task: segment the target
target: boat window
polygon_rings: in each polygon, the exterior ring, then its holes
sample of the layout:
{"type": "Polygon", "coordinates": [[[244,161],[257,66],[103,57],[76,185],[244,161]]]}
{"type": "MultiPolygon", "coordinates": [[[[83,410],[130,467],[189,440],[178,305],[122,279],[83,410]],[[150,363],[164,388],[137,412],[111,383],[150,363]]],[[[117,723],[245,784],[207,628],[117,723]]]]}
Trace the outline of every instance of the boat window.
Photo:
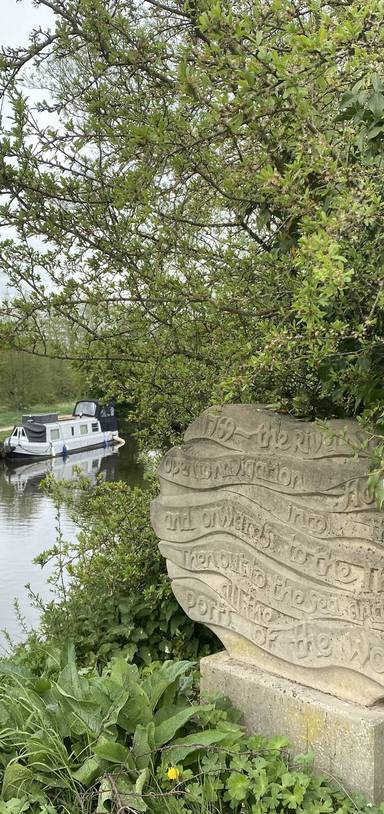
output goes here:
{"type": "Polygon", "coordinates": [[[86,435],[88,432],[88,425],[81,425],[80,428],[80,434],[82,435],[86,435]]]}
{"type": "Polygon", "coordinates": [[[50,437],[51,441],[56,440],[58,440],[60,437],[60,432],[58,428],[56,429],[54,429],[50,430],[50,437]]]}
{"type": "Polygon", "coordinates": [[[15,428],[13,432],[12,438],[13,437],[15,437],[16,438],[18,434],[18,428],[15,428]]]}
{"type": "Polygon", "coordinates": [[[107,405],[100,408],[100,416],[104,418],[107,417],[113,417],[114,415],[114,406],[112,405],[107,405]]]}
{"type": "Polygon", "coordinates": [[[21,432],[21,437],[26,440],[27,440],[27,436],[24,429],[22,427],[21,432]]]}
{"type": "Polygon", "coordinates": [[[73,437],[75,434],[75,429],[72,425],[71,429],[71,433],[73,437]]]}
{"type": "Polygon", "coordinates": [[[97,407],[97,403],[90,401],[81,401],[76,404],[74,414],[78,416],[84,415],[95,416],[97,407]]]}
{"type": "Polygon", "coordinates": [[[100,429],[99,428],[98,422],[94,422],[96,423],[92,423],[92,432],[96,432],[100,429]]]}

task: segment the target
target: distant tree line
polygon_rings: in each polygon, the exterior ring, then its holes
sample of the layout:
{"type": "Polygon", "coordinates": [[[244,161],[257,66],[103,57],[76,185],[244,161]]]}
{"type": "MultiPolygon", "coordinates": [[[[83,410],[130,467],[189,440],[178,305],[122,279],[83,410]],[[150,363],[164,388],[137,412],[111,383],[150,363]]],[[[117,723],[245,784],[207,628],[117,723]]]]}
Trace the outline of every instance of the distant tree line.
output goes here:
{"type": "Polygon", "coordinates": [[[70,400],[75,400],[82,395],[81,384],[77,372],[64,360],[33,356],[22,351],[14,350],[6,350],[0,353],[0,407],[13,407],[18,410],[37,404],[46,404],[70,400]]]}

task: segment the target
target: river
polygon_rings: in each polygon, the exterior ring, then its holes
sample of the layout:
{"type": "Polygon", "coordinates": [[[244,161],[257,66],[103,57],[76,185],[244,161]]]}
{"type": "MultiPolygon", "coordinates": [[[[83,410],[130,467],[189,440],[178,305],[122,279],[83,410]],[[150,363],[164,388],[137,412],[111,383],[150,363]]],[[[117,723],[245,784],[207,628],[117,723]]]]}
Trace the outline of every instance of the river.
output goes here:
{"type": "MultiPolygon", "coordinates": [[[[46,600],[50,597],[50,587],[47,583],[48,569],[33,564],[34,557],[54,544],[56,537],[56,526],[55,509],[51,499],[41,491],[40,484],[47,471],[52,471],[56,477],[71,479],[75,476],[77,466],[94,481],[97,474],[102,472],[107,481],[122,480],[133,486],[144,484],[144,467],[137,459],[137,448],[133,438],[126,438],[126,444],[115,451],[110,448],[84,451],[68,457],[19,465],[11,465],[6,461],[0,460],[0,656],[10,651],[5,630],[15,644],[26,636],[15,611],[14,603],[16,598],[27,628],[37,626],[40,611],[31,605],[25,585],[30,584],[33,592],[46,600]]],[[[75,538],[76,528],[64,510],[60,521],[64,539],[70,541],[75,538]]]]}

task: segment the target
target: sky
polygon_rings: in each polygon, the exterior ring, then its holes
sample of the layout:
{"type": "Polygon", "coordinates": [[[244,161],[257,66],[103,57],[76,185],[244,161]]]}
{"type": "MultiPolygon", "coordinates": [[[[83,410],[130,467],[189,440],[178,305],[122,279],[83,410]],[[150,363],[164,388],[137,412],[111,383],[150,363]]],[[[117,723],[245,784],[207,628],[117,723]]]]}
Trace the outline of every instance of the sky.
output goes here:
{"type": "MultiPolygon", "coordinates": [[[[53,16],[51,11],[45,7],[41,7],[37,8],[32,5],[32,0],[21,0],[21,2],[16,2],[16,0],[0,0],[0,47],[9,46],[15,47],[27,45],[30,32],[40,26],[44,29],[49,28],[52,23],[53,16]]],[[[0,300],[6,291],[6,281],[5,276],[0,270],[0,300]]],[[[29,90],[28,95],[31,96],[33,91],[29,90]]]]}
{"type": "Polygon", "coordinates": [[[52,20],[52,13],[48,8],[44,7],[34,8],[32,4],[32,0],[22,0],[20,3],[15,0],[0,0],[0,44],[3,46],[15,46],[27,44],[29,34],[33,29],[39,27],[48,28],[52,20]]]}

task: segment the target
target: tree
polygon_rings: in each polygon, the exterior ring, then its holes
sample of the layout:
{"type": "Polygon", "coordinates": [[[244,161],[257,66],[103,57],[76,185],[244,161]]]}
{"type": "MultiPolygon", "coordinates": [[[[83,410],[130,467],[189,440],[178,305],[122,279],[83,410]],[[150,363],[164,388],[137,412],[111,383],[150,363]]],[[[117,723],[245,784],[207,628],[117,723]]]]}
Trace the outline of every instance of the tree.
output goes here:
{"type": "Polygon", "coordinates": [[[29,48],[2,52],[4,91],[12,102],[13,120],[1,144],[2,224],[13,231],[2,243],[2,264],[20,295],[2,309],[2,337],[10,346],[47,354],[44,326],[48,314],[71,325],[70,343],[58,338],[49,353],[72,360],[106,394],[130,403],[138,425],[151,443],[162,444],[212,400],[263,400],[300,415],[343,415],[365,410],[377,416],[383,409],[383,242],[381,226],[383,206],[382,138],[384,130],[382,0],[331,0],[327,5],[317,0],[143,0],[36,0],[36,5],[49,6],[55,14],[55,30],[34,32],[29,48]],[[47,99],[34,110],[25,93],[25,70],[33,65],[35,83],[47,86],[47,99]]]}

